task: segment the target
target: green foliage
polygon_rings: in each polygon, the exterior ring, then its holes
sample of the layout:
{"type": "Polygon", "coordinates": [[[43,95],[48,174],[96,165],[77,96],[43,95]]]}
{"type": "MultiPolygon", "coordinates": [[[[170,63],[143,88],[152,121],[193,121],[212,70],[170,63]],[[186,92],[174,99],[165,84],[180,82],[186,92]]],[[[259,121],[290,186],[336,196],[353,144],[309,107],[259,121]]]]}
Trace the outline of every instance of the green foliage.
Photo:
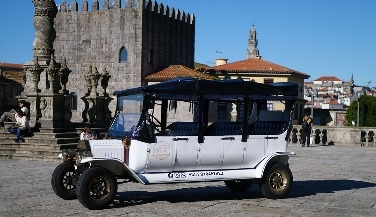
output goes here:
{"type": "MultiPolygon", "coordinates": [[[[376,97],[372,96],[363,95],[358,99],[359,101],[359,127],[376,127],[376,97]]],[[[357,118],[358,101],[353,101],[349,107],[348,107],[345,118],[346,120],[346,124],[347,126],[351,126],[353,121],[356,125],[357,119],[357,118]]]]}

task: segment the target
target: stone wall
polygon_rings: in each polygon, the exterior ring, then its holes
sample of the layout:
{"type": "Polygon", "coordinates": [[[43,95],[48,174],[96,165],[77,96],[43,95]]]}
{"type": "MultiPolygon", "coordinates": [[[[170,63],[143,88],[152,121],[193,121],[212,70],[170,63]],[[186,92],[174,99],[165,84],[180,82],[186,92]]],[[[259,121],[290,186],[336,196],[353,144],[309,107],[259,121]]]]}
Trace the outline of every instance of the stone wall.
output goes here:
{"type": "MultiPolygon", "coordinates": [[[[123,1],[117,0],[112,7],[108,6],[108,0],[103,0],[103,6],[99,6],[102,2],[93,1],[92,10],[88,10],[86,1],[82,2],[82,8],[80,12],[74,0],[69,6],[65,3],[60,6],[55,20],[56,38],[54,42],[54,46],[56,59],[62,61],[65,57],[68,67],[72,70],[67,87],[70,93],[74,92],[77,96],[77,110],[72,112],[72,121],[82,122],[82,113],[85,107],[84,102],[81,98],[88,94],[85,85],[85,76],[91,64],[100,74],[107,70],[111,77],[108,84],[107,93],[111,95],[117,90],[141,86],[143,82],[143,77],[174,64],[180,64],[193,68],[194,62],[194,40],[195,22],[193,16],[175,10],[153,2],[140,0],[136,2],[131,0],[123,1]],[[120,62],[119,57],[122,48],[127,49],[127,62],[120,62]]],[[[114,113],[116,100],[111,100],[110,109],[114,113]]],[[[98,93],[104,93],[103,88],[99,84],[98,93]]]]}

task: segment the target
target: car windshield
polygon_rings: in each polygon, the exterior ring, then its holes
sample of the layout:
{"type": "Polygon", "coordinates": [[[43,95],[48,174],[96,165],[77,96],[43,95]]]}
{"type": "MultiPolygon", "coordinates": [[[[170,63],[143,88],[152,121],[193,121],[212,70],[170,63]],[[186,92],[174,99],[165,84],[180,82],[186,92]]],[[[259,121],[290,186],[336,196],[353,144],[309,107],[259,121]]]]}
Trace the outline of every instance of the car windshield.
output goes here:
{"type": "Polygon", "coordinates": [[[114,137],[122,137],[131,136],[134,129],[138,122],[140,118],[143,106],[143,100],[144,98],[142,94],[132,95],[122,96],[118,98],[117,109],[117,113],[113,121],[109,130],[109,136],[114,137]]]}

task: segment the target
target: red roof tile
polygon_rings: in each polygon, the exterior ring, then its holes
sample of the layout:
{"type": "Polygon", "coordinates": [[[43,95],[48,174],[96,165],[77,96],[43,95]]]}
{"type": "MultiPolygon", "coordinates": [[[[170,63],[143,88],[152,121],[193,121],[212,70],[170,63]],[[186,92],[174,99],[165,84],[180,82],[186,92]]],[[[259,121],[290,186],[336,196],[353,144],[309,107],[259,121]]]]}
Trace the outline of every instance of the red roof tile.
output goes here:
{"type": "Polygon", "coordinates": [[[212,80],[217,78],[211,76],[197,71],[181,65],[170,65],[170,66],[166,68],[161,71],[151,74],[145,77],[145,80],[152,81],[161,81],[170,80],[175,78],[186,77],[199,78],[201,79],[212,80]]]}
{"type": "Polygon", "coordinates": [[[313,81],[341,81],[340,79],[334,76],[322,76],[317,79],[313,81]]]}
{"type": "Polygon", "coordinates": [[[264,73],[279,74],[285,73],[296,74],[309,78],[310,76],[304,73],[284,67],[274,63],[258,58],[251,58],[245,60],[226,64],[218,66],[212,67],[213,70],[218,71],[240,72],[264,73]]]}
{"type": "Polygon", "coordinates": [[[4,70],[7,69],[19,70],[23,70],[23,65],[21,64],[5,63],[1,63],[0,61],[0,68],[4,70]]]}

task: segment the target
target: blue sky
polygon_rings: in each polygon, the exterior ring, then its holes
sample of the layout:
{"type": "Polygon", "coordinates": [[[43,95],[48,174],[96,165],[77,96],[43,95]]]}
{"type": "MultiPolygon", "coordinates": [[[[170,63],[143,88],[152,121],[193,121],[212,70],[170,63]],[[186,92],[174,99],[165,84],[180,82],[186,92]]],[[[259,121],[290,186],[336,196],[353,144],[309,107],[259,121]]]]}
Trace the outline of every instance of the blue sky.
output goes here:
{"type": "MultiPolygon", "coordinates": [[[[348,81],[353,73],[356,85],[364,85],[371,80],[371,86],[376,86],[376,36],[376,0],[264,0],[236,0],[232,1],[224,0],[161,0],[157,2],[196,15],[196,32],[195,61],[213,66],[216,58],[228,58],[230,63],[246,59],[246,52],[250,30],[253,24],[256,29],[259,42],[258,48],[263,59],[307,74],[312,77],[306,81],[314,80],[322,76],[337,76],[340,80],[348,81]]],[[[2,0],[0,10],[0,26],[1,30],[0,51],[0,62],[23,63],[32,59],[32,43],[34,39],[35,31],[32,23],[34,10],[32,0],[2,0]]],[[[58,5],[63,0],[54,0],[58,5]]],[[[76,0],[80,5],[83,0],[76,0]]],[[[88,0],[90,5],[93,0],[88,0]]],[[[67,0],[68,4],[73,0],[67,0]]]]}

